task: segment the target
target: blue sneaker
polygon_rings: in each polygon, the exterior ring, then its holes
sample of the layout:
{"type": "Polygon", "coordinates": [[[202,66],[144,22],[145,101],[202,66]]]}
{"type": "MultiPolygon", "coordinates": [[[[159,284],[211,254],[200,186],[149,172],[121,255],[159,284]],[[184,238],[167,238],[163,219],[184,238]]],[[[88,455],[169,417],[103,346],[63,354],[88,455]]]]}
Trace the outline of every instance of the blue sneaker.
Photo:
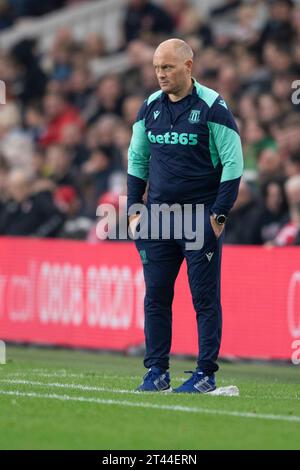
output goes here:
{"type": "Polygon", "coordinates": [[[185,373],[190,373],[193,375],[180,386],[173,390],[173,392],[178,393],[207,393],[212,391],[216,389],[215,377],[214,374],[208,376],[204,374],[201,370],[194,371],[185,371],[185,373]]]}
{"type": "Polygon", "coordinates": [[[172,390],[170,383],[170,377],[169,372],[165,371],[162,369],[155,367],[151,367],[145,375],[142,384],[135,390],[139,392],[145,391],[152,392],[157,392],[164,391],[171,392],[172,390]]]}

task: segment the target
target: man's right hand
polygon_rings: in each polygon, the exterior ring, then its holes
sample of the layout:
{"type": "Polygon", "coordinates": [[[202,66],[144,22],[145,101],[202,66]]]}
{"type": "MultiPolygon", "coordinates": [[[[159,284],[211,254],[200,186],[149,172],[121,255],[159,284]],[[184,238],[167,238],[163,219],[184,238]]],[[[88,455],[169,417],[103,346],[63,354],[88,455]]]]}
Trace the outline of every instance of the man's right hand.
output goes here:
{"type": "Polygon", "coordinates": [[[130,216],[129,217],[129,228],[133,237],[135,234],[136,228],[139,222],[141,215],[142,214],[135,214],[130,216]]]}

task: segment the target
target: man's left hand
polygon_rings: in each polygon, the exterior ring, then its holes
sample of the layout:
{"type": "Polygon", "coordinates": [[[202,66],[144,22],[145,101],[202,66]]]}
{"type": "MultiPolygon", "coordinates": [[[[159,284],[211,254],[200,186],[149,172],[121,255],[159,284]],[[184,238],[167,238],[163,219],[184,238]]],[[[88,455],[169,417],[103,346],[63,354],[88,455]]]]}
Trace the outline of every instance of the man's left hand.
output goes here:
{"type": "Polygon", "coordinates": [[[219,238],[224,230],[225,224],[219,225],[214,218],[212,214],[210,217],[210,219],[211,225],[216,237],[219,238]]]}

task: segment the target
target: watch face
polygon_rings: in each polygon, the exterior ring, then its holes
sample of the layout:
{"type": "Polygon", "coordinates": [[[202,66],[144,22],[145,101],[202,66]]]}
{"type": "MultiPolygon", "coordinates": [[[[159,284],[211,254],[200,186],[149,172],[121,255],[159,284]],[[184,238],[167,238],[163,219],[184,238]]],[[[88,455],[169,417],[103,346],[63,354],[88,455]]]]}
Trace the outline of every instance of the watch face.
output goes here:
{"type": "Polygon", "coordinates": [[[216,218],[217,223],[221,225],[225,223],[226,221],[226,216],[222,214],[220,216],[219,214],[216,218]]]}

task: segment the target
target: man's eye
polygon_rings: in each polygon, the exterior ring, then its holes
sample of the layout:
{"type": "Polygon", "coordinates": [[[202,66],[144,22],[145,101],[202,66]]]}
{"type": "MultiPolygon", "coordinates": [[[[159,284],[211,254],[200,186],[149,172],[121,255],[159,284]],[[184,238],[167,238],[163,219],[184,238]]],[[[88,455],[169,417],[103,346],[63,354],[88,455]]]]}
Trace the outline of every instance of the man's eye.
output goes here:
{"type": "Polygon", "coordinates": [[[158,66],[154,67],[154,68],[157,73],[159,70],[166,71],[170,71],[172,68],[172,66],[163,66],[161,67],[158,66]]]}

